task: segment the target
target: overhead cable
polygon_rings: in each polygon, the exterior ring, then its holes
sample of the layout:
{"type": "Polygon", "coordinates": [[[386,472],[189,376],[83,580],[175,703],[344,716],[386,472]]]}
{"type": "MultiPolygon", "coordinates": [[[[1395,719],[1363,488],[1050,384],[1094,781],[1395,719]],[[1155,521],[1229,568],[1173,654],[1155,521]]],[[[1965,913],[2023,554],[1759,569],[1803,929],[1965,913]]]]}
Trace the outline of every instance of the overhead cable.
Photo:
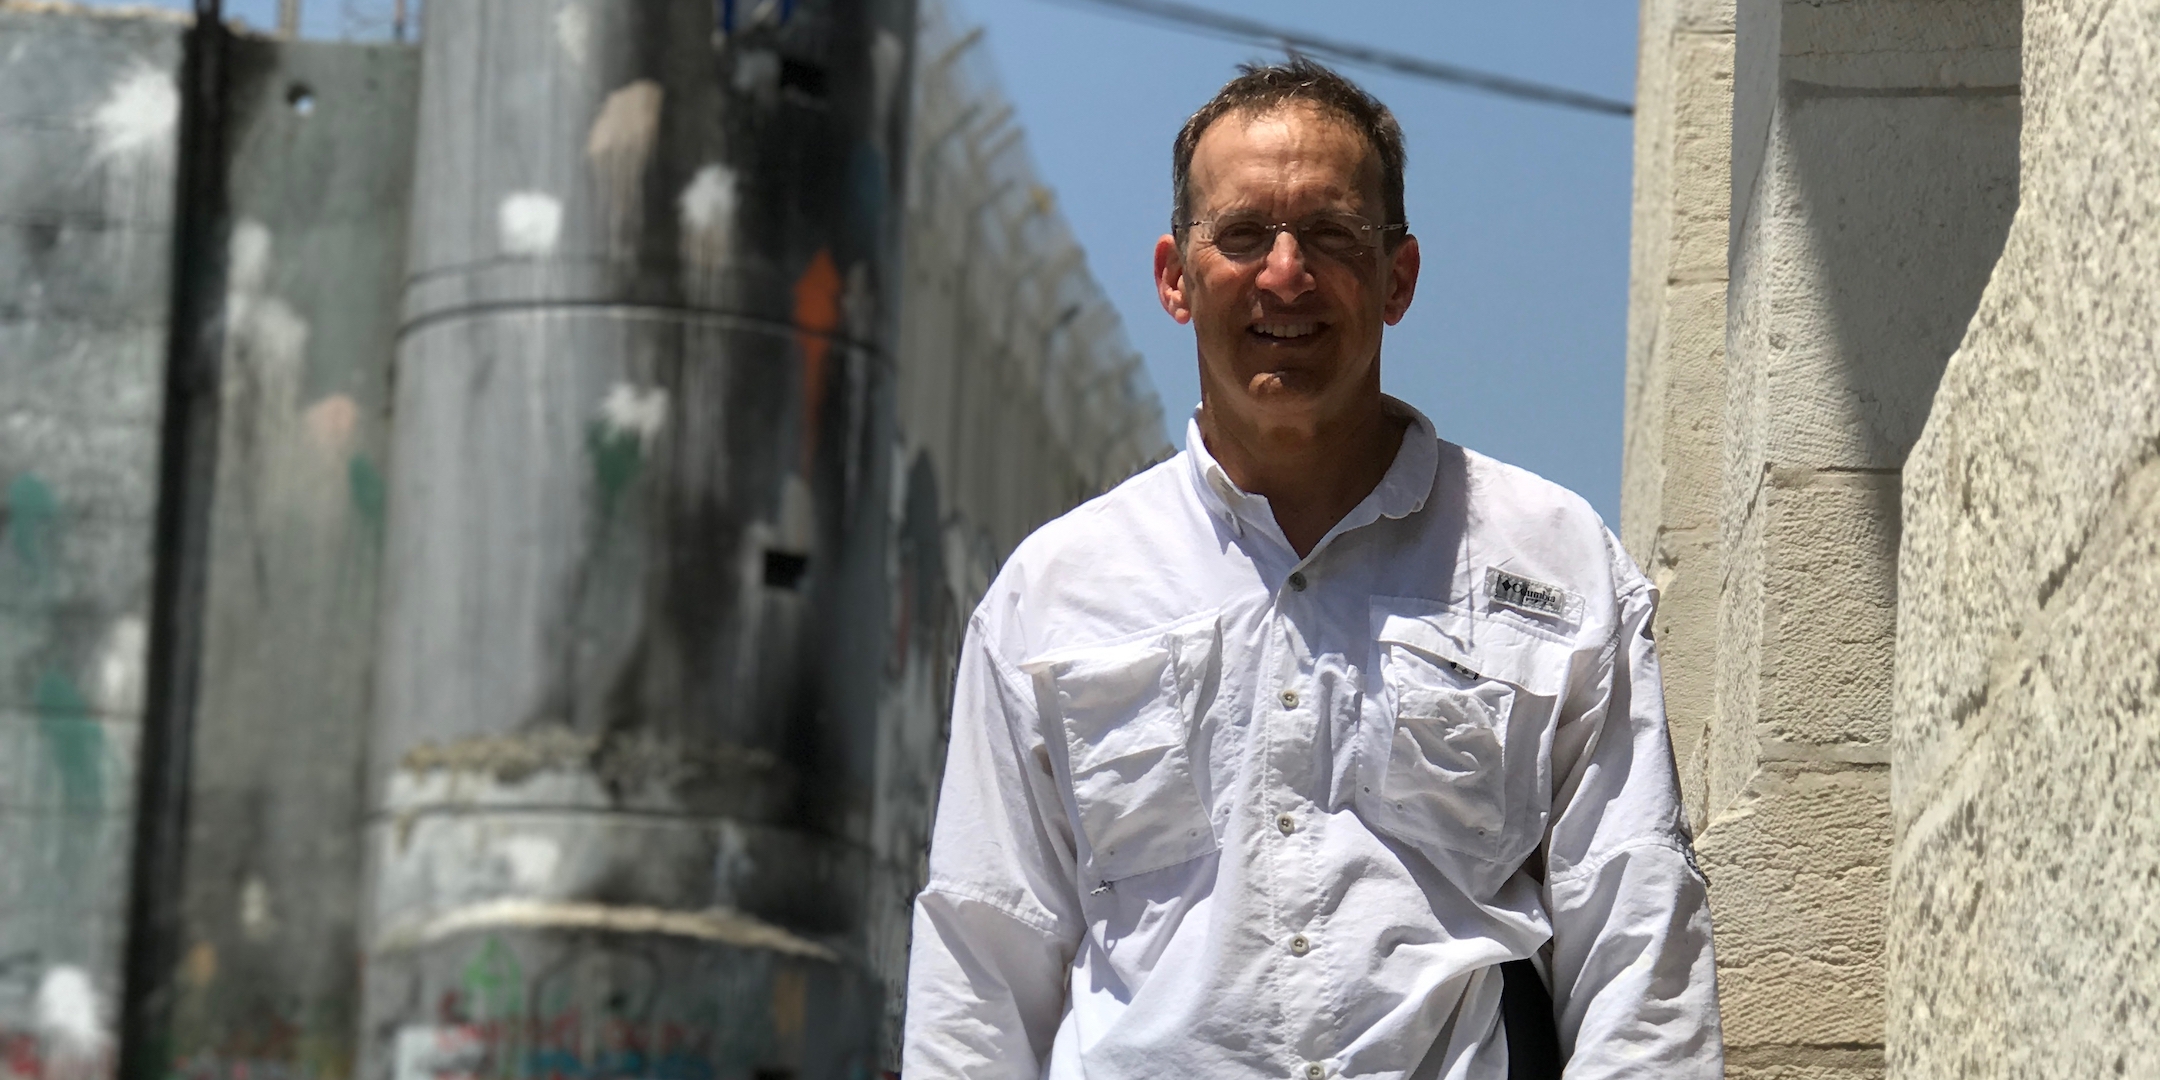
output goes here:
{"type": "Polygon", "coordinates": [[[1498,95],[1615,116],[1633,116],[1632,103],[1361,45],[1327,39],[1174,0],[1049,0],[1067,6],[1095,8],[1214,37],[1272,46],[1291,52],[1382,69],[1498,95]]]}

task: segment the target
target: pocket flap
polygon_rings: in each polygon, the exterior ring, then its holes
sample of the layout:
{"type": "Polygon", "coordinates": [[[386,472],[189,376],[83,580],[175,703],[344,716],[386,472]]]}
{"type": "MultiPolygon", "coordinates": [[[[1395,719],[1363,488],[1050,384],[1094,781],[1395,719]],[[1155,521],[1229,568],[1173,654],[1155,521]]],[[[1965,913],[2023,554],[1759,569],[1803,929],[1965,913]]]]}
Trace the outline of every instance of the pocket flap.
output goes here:
{"type": "Polygon", "coordinates": [[[1463,609],[1432,600],[1375,597],[1372,602],[1371,617],[1374,638],[1381,643],[1403,645],[1466,668],[1479,675],[1506,681],[1536,696],[1558,698],[1564,691],[1570,654],[1564,646],[1498,620],[1477,618],[1463,609]]]}
{"type": "Polygon", "coordinates": [[[1185,742],[1189,730],[1179,703],[1171,649],[1153,641],[1105,650],[1057,662],[1048,668],[1060,713],[1066,724],[1075,771],[1083,772],[1118,759],[1185,742]]]}

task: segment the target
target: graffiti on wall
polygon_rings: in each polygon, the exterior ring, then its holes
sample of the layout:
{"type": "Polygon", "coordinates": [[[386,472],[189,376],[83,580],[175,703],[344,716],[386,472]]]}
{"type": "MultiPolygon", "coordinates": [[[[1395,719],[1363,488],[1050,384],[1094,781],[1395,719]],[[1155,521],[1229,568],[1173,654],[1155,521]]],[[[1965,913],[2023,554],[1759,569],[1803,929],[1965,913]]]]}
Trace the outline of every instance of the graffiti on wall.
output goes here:
{"type": "MultiPolygon", "coordinates": [[[[399,1026],[391,1051],[393,1080],[629,1080],[780,1080],[797,1076],[807,1056],[817,1057],[817,1033],[839,1004],[829,982],[816,977],[809,964],[761,953],[704,953],[682,941],[606,935],[515,941],[491,934],[473,943],[435,978],[424,980],[424,1013],[399,1026]]],[[[864,1053],[848,1061],[841,1074],[852,1080],[872,1080],[881,1075],[864,1053]]]]}

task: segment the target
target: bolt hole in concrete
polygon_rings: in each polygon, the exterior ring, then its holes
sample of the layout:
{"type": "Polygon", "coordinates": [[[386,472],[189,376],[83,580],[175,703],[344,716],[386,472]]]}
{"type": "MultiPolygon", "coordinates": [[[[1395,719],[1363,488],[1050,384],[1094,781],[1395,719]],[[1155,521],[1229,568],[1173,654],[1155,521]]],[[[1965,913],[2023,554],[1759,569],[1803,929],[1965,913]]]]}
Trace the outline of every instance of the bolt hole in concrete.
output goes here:
{"type": "Polygon", "coordinates": [[[806,555],[773,550],[768,550],[765,554],[763,579],[765,586],[791,590],[798,589],[807,571],[808,559],[806,555]]]}
{"type": "Polygon", "coordinates": [[[304,84],[295,83],[288,88],[285,96],[287,104],[295,114],[305,117],[311,115],[315,107],[315,97],[311,88],[304,84]]]}
{"type": "Polygon", "coordinates": [[[823,67],[793,58],[782,58],[779,83],[783,90],[790,90],[814,99],[823,99],[827,92],[827,73],[823,67]]]}

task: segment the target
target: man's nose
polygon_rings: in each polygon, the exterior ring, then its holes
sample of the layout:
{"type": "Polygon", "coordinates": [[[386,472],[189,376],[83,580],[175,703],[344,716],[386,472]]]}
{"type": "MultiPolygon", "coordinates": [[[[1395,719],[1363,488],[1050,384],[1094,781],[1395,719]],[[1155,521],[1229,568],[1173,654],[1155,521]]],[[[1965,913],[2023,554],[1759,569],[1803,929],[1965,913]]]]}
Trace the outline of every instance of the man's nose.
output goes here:
{"type": "Polygon", "coordinates": [[[1278,232],[1267,255],[1257,283],[1260,288],[1282,301],[1294,301],[1312,290],[1314,284],[1302,247],[1293,229],[1286,228],[1278,232]]]}

